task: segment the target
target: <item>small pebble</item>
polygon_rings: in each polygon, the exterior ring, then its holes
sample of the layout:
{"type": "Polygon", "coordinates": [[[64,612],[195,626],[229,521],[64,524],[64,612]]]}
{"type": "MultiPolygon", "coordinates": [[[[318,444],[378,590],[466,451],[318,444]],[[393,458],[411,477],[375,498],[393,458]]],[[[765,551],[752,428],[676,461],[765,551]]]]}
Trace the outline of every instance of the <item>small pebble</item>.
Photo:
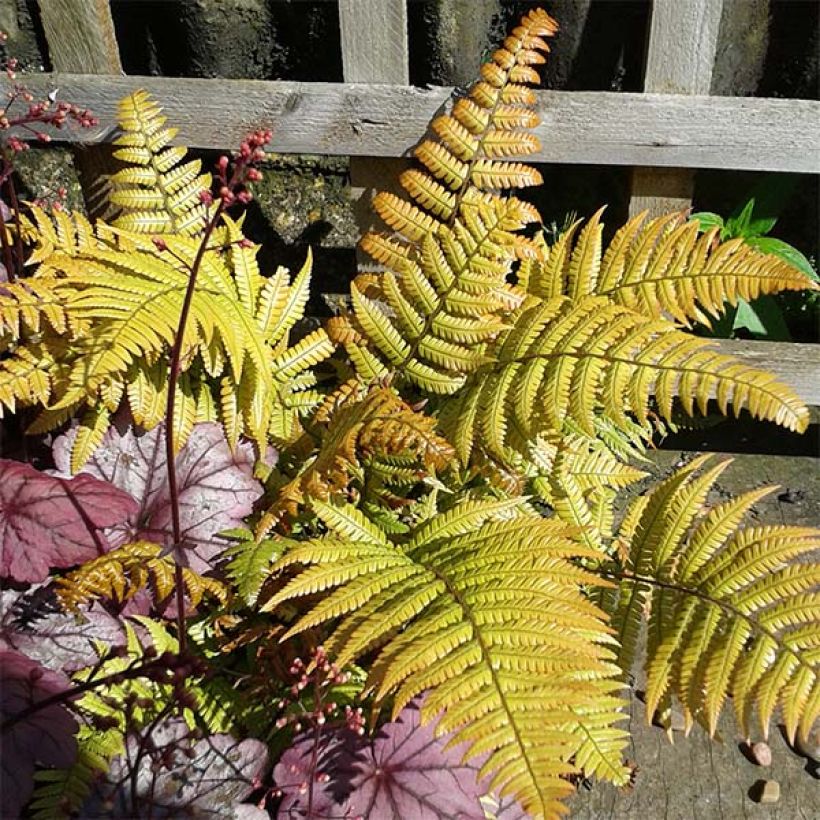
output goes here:
{"type": "Polygon", "coordinates": [[[752,759],[758,766],[770,766],[772,762],[772,753],[768,744],[761,741],[749,745],[748,749],[752,759]]]}
{"type": "Polygon", "coordinates": [[[778,781],[772,780],[758,780],[753,787],[754,798],[758,803],[765,804],[772,804],[778,802],[780,795],[780,785],[778,781]]]}
{"type": "Polygon", "coordinates": [[[686,729],[686,720],[683,711],[674,705],[670,710],[669,727],[672,731],[679,732],[684,732],[686,729]]]}
{"type": "Polygon", "coordinates": [[[820,727],[816,727],[804,738],[799,732],[795,739],[795,748],[800,754],[817,762],[820,762],[820,727]]]}

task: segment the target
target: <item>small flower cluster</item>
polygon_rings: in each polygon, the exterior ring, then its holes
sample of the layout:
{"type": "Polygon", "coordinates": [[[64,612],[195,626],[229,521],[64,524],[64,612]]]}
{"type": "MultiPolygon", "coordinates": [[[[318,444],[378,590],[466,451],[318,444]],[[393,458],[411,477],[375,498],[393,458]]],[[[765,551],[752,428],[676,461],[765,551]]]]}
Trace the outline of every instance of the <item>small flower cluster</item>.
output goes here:
{"type": "Polygon", "coordinates": [[[338,704],[334,701],[324,702],[324,695],[331,686],[345,685],[350,679],[350,674],[340,670],[338,666],[330,661],[323,646],[318,646],[312,652],[308,665],[298,657],[291,664],[289,673],[296,679],[290,688],[290,696],[279,701],[278,705],[281,710],[291,709],[290,713],[282,716],[276,722],[276,727],[281,729],[289,725],[298,733],[307,728],[326,725],[328,718],[336,718],[338,722],[343,721],[347,728],[359,735],[364,735],[365,725],[362,708],[355,709],[347,705],[342,713],[338,704]],[[313,697],[313,704],[311,708],[304,707],[299,700],[306,689],[313,697]]]}
{"type": "MultiPolygon", "coordinates": [[[[82,128],[95,127],[99,122],[88,109],[83,109],[67,102],[49,98],[45,100],[35,101],[32,93],[23,86],[17,85],[8,93],[7,101],[0,114],[0,131],[15,128],[22,129],[28,132],[38,141],[44,143],[51,143],[52,137],[42,130],[42,126],[50,126],[60,130],[68,123],[73,123],[82,128]],[[28,105],[26,112],[11,116],[11,109],[20,100],[28,105]]],[[[28,143],[15,134],[6,140],[7,146],[14,154],[29,149],[28,143]]]]}
{"type": "MultiPolygon", "coordinates": [[[[226,155],[220,156],[215,167],[216,172],[217,194],[225,208],[238,203],[247,204],[254,198],[246,186],[250,183],[262,180],[262,173],[256,166],[265,159],[264,147],[270,143],[273,133],[268,129],[260,129],[247,136],[232,160],[226,155]]],[[[206,204],[211,204],[215,196],[209,191],[203,191],[200,198],[206,204]]]]}

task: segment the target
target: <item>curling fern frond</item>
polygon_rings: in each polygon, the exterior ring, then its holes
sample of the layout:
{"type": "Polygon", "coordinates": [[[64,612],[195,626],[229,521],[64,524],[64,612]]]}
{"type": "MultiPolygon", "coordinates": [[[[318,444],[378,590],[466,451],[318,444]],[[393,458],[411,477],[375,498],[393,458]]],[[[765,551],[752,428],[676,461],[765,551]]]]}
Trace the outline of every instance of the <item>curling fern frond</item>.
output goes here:
{"type": "Polygon", "coordinates": [[[716,229],[699,235],[698,223],[687,221],[683,212],[646,220],[646,213],[639,214],[619,229],[606,249],[602,247],[602,226],[600,210],[584,225],[578,220],[549,248],[542,242],[540,258],[523,261],[519,273],[519,283],[528,292],[545,299],[563,295],[578,300],[590,295],[606,296],[614,302],[653,318],[669,315],[684,326],[696,321],[707,324],[740,298],[751,300],[763,295],[789,290],[817,289],[817,285],[801,271],[779,258],[759,252],[740,239],[719,242],[716,229]]]}
{"type": "Polygon", "coordinates": [[[666,706],[673,695],[681,703],[688,727],[697,721],[713,735],[725,701],[730,695],[739,724],[749,735],[755,709],[764,735],[775,709],[779,707],[790,740],[799,732],[806,734],[820,714],[820,565],[808,559],[820,546],[820,531],[798,526],[741,526],[742,519],[755,502],[775,488],[756,490],[703,511],[709,491],[729,462],[723,462],[700,474],[708,459],[701,456],[634,502],[627,514],[620,534],[626,547],[626,560],[609,575],[619,580],[619,595],[611,606],[612,622],[621,637],[620,662],[626,671],[632,664],[643,611],[649,610],[646,697],[647,716],[666,706]]]}
{"type": "MultiPolygon", "coordinates": [[[[124,545],[93,560],[57,580],[56,591],[59,599],[66,608],[74,609],[93,600],[102,599],[120,603],[128,601],[141,590],[151,585],[158,604],[167,601],[174,590],[174,561],[162,554],[163,548],[156,544],[141,541],[124,545]]],[[[215,579],[204,577],[187,568],[182,568],[184,588],[193,607],[197,606],[206,594],[224,604],[228,596],[224,585],[215,579]]]]}
{"type": "Polygon", "coordinates": [[[226,549],[224,553],[226,573],[235,586],[240,597],[250,606],[255,604],[262,585],[269,574],[271,565],[284,553],[285,544],[280,538],[271,538],[255,540],[251,531],[242,531],[234,536],[237,542],[226,549]]]}
{"type": "Polygon", "coordinates": [[[171,145],[178,129],[166,127],[161,108],[146,91],[140,90],[124,98],[118,106],[118,119],[122,133],[113,143],[118,146],[113,155],[128,165],[111,177],[112,190],[109,201],[121,210],[113,223],[117,227],[136,232],[153,235],[170,233],[195,234],[200,232],[208,216],[208,208],[200,198],[203,191],[209,191],[211,184],[210,174],[201,174],[201,160],[184,161],[187,148],[171,145]]]}
{"type": "Polygon", "coordinates": [[[394,714],[419,693],[428,691],[421,718],[428,721],[444,710],[438,731],[455,733],[455,741],[468,743],[467,758],[487,754],[479,776],[489,775],[493,791],[516,796],[531,816],[556,818],[565,810],[559,801],[573,790],[565,776],[585,766],[622,784],[627,776],[619,757],[626,740],[613,724],[623,718],[620,698],[603,696],[617,691],[608,629],[599,610],[585,599],[580,587],[600,581],[571,562],[574,557],[596,555],[573,541],[565,525],[530,513],[520,498],[501,501],[466,501],[415,528],[406,538],[396,541],[352,507],[337,507],[315,501],[314,508],[329,530],[328,536],[294,544],[274,569],[298,574],[262,606],[267,609],[321,591],[322,599],[291,628],[288,635],[330,621],[337,623],[326,645],[341,666],[378,649],[367,684],[378,702],[392,695],[394,714]]]}
{"type": "Polygon", "coordinates": [[[690,416],[697,407],[704,414],[712,396],[724,414],[731,403],[736,416],[744,408],[757,418],[773,420],[791,430],[804,431],[808,423],[808,410],[793,391],[770,375],[715,351],[708,340],[685,334],[665,319],[652,319],[600,296],[590,296],[576,302],[562,297],[542,301],[531,296],[516,318],[515,326],[500,336],[486,356],[496,361],[478,369],[457,397],[449,398],[442,416],[443,432],[456,443],[461,458],[466,461],[478,443],[500,461],[507,458],[507,444],[511,438],[527,440],[546,430],[560,430],[569,419],[588,435],[595,435],[597,415],[601,414],[623,430],[631,429],[630,413],[643,425],[649,428],[650,400],[653,394],[661,417],[670,421],[675,396],[690,416]]]}
{"type": "Polygon", "coordinates": [[[345,346],[361,379],[373,379],[397,373],[428,392],[451,395],[463,385],[466,376],[482,364],[485,346],[503,329],[503,317],[521,302],[506,281],[516,260],[534,256],[537,250],[519,233],[525,225],[539,219],[536,209],[514,197],[501,198],[501,190],[540,183],[541,177],[533,168],[506,159],[538,150],[537,138],[523,130],[538,122],[532,110],[534,96],[524,83],[538,82],[538,75],[530,66],[544,61],[540,54],[549,50],[545,40],[557,30],[554,22],[542,9],[529,12],[505,43],[482,68],[482,79],[446,113],[433,120],[430,136],[415,149],[421,168],[406,171],[399,180],[410,200],[388,193],[379,193],[372,206],[393,234],[368,233],[360,245],[386,271],[379,276],[361,275],[353,287],[353,316],[333,320],[328,326],[332,339],[345,346]]]}
{"type": "Polygon", "coordinates": [[[294,515],[307,500],[327,500],[341,493],[349,495],[351,486],[362,472],[364,462],[372,458],[408,456],[417,480],[426,473],[434,474],[443,470],[451,463],[454,453],[450,443],[435,432],[436,420],[415,410],[403,401],[392,388],[374,386],[369,388],[356,381],[350,381],[328,396],[319,407],[311,420],[311,434],[322,436],[315,457],[303,464],[298,475],[287,483],[277,492],[275,500],[260,521],[256,531],[260,535],[265,532],[285,513],[294,515]]]}

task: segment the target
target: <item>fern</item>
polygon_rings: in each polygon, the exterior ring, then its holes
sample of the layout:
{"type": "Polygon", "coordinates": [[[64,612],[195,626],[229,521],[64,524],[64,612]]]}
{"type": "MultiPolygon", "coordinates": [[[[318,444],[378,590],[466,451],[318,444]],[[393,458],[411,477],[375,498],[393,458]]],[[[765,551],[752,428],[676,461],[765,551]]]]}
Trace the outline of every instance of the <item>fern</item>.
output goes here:
{"type": "Polygon", "coordinates": [[[606,250],[602,248],[602,225],[599,211],[581,229],[582,221],[575,222],[550,249],[542,240],[539,258],[524,261],[519,270],[519,283],[527,292],[547,300],[557,296],[567,296],[576,301],[591,295],[605,296],[612,301],[653,318],[668,314],[685,326],[693,320],[706,324],[723,312],[727,303],[736,304],[738,298],[752,300],[762,295],[787,290],[816,289],[816,284],[798,269],[776,257],[764,255],[738,239],[719,243],[716,228],[698,236],[698,224],[687,221],[682,212],[646,220],[646,213],[638,214],[618,230],[606,250]]]}
{"type": "MultiPolygon", "coordinates": [[[[51,216],[34,206],[25,226],[34,247],[29,262],[38,264],[32,276],[0,293],[0,353],[9,353],[0,363],[0,404],[10,409],[34,404],[46,407],[30,428],[32,432],[47,432],[78,412],[83,413],[72,456],[72,470],[77,471],[95,449],[122,400],[126,398],[136,422],[149,429],[162,421],[167,394],[166,360],[173,343],[191,268],[200,245],[203,208],[182,192],[198,190],[209,181],[196,175],[198,163],[171,168],[170,159],[184,156],[184,149],[166,147],[172,133],[164,128],[157,105],[142,91],[124,100],[121,108],[128,147],[121,158],[137,164],[117,173],[115,180],[139,181],[139,188],[119,187],[113,197],[125,209],[113,227],[100,220],[94,228],[83,215],[58,212],[51,216]],[[149,185],[147,169],[156,167],[156,180],[149,185]]],[[[256,247],[243,238],[242,223],[225,216],[202,260],[183,347],[183,368],[173,420],[175,447],[182,448],[195,421],[220,420],[232,445],[243,435],[255,440],[262,451],[271,440],[282,446],[301,434],[301,420],[319,401],[311,368],[329,356],[334,346],[321,328],[290,347],[290,332],[305,310],[310,282],[311,257],[292,281],[283,267],[267,278],[259,272],[256,247]]]]}
{"type": "Polygon", "coordinates": [[[503,316],[521,300],[506,283],[515,260],[535,255],[533,244],[515,232],[539,218],[533,207],[514,197],[502,198],[498,190],[538,184],[542,179],[535,170],[503,158],[538,150],[538,140],[522,129],[532,124],[534,95],[524,84],[538,79],[530,64],[542,62],[541,52],[549,50],[544,38],[556,32],[555,22],[540,9],[525,16],[521,25],[482,69],[482,79],[473,86],[468,97],[458,101],[450,114],[443,114],[431,123],[433,134],[417,147],[415,154],[424,170],[409,170],[399,179],[410,200],[382,192],[374,198],[373,207],[395,235],[370,233],[362,239],[362,248],[388,270],[378,278],[363,276],[352,286],[354,316],[333,320],[329,325],[330,336],[345,346],[361,377],[367,379],[397,372],[429,392],[447,395],[459,390],[467,375],[483,363],[485,347],[503,328],[503,316]]]}
{"type": "Polygon", "coordinates": [[[511,439],[525,441],[547,430],[561,430],[569,418],[592,436],[598,414],[626,430],[631,426],[627,412],[648,427],[652,393],[661,417],[671,421],[674,397],[678,396],[685,411],[691,415],[696,405],[703,414],[713,394],[724,414],[731,403],[736,414],[745,407],[757,418],[771,419],[788,428],[802,432],[808,424],[808,411],[794,392],[768,374],[716,352],[708,341],[684,334],[664,319],[652,319],[593,295],[575,302],[562,297],[527,302],[516,318],[515,326],[501,335],[494,346],[496,361],[478,370],[444,411],[444,431],[458,441],[459,456],[466,462],[478,441],[496,458],[505,460],[511,439]]]}
{"type": "Polygon", "coordinates": [[[553,817],[561,811],[559,800],[573,789],[565,777],[583,767],[623,784],[627,776],[619,755],[627,739],[613,724],[623,718],[610,639],[601,611],[584,599],[578,585],[599,583],[595,577],[573,565],[571,559],[596,554],[569,539],[565,525],[537,517],[516,498],[504,501],[464,502],[413,530],[404,541],[395,541],[353,507],[314,502],[314,509],[329,530],[329,535],[292,545],[275,569],[305,568],[262,606],[264,610],[313,593],[323,593],[320,602],[298,620],[285,636],[339,618],[327,644],[341,666],[378,648],[367,684],[379,703],[391,695],[394,715],[418,693],[428,690],[422,717],[426,721],[445,709],[438,731],[455,731],[455,741],[468,743],[467,758],[488,754],[480,775],[492,773],[490,789],[516,796],[528,812],[553,817]]]}
{"type": "MultiPolygon", "coordinates": [[[[124,545],[84,564],[79,568],[56,580],[56,592],[61,602],[67,608],[72,609],[96,599],[104,599],[123,604],[151,583],[158,604],[167,601],[174,590],[174,561],[163,555],[163,548],[156,544],[141,541],[124,545]]],[[[206,594],[224,604],[227,600],[227,592],[223,584],[215,579],[201,576],[186,567],[182,569],[184,587],[192,606],[196,607],[206,594]]]]}
{"type": "Polygon", "coordinates": [[[714,735],[721,710],[730,694],[739,725],[750,735],[753,709],[757,707],[759,728],[766,734],[774,710],[779,706],[790,741],[798,731],[806,734],[820,714],[820,683],[818,661],[820,602],[820,565],[805,558],[820,547],[820,534],[813,528],[788,526],[739,526],[751,506],[775,488],[755,490],[702,511],[708,492],[729,462],[725,461],[698,476],[708,457],[700,457],[636,500],[627,513],[620,537],[625,544],[626,560],[609,575],[619,579],[619,593],[610,610],[621,641],[620,662],[625,670],[632,664],[643,611],[649,609],[646,699],[648,717],[675,697],[681,702],[688,729],[697,721],[714,735]]]}
{"type": "Polygon", "coordinates": [[[114,222],[117,227],[151,235],[173,233],[192,235],[199,233],[208,217],[208,208],[201,199],[201,194],[210,190],[211,182],[210,175],[202,175],[200,160],[183,161],[188,149],[171,145],[178,129],[165,127],[166,120],[159,105],[144,91],[138,91],[121,100],[118,109],[118,119],[122,133],[113,143],[118,146],[113,155],[128,165],[112,176],[110,202],[121,209],[114,222]]]}
{"type": "MultiPolygon", "coordinates": [[[[264,534],[283,514],[295,515],[308,499],[327,500],[340,493],[348,494],[354,475],[362,470],[362,462],[375,456],[408,456],[408,465],[416,465],[410,474],[434,473],[448,466],[453,456],[453,450],[449,443],[435,432],[435,420],[418,413],[400,399],[393,389],[375,386],[368,388],[353,380],[346,383],[325,399],[312,418],[311,434],[322,436],[314,458],[302,462],[300,473],[278,490],[274,503],[268,509],[257,527],[257,534],[264,534]]],[[[371,468],[367,474],[375,476],[376,470],[371,468]]],[[[381,469],[385,473],[389,468],[384,464],[381,469]]]]}

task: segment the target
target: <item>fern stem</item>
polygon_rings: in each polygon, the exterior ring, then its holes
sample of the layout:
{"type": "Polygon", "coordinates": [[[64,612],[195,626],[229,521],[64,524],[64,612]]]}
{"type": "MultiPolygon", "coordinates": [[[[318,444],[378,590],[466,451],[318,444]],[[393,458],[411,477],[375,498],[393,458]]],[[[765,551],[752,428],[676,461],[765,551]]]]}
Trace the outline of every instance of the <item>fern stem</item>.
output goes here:
{"type": "Polygon", "coordinates": [[[187,647],[187,638],[185,628],[184,583],[182,566],[179,553],[182,543],[179,496],[175,464],[176,457],[173,424],[175,410],[176,392],[180,374],[182,347],[198,275],[208,244],[225,208],[224,202],[220,201],[206,226],[195,258],[191,266],[189,278],[171,353],[168,382],[168,391],[165,416],[166,456],[175,558],[174,578],[180,653],[184,653],[187,647]]]}
{"type": "Polygon", "coordinates": [[[23,272],[24,254],[22,239],[22,228],[20,216],[20,205],[16,190],[14,183],[13,176],[9,176],[6,182],[12,212],[14,220],[15,228],[14,245],[16,253],[16,258],[13,262],[15,269],[13,274],[9,271],[9,281],[14,281],[14,277],[23,272]]]}

